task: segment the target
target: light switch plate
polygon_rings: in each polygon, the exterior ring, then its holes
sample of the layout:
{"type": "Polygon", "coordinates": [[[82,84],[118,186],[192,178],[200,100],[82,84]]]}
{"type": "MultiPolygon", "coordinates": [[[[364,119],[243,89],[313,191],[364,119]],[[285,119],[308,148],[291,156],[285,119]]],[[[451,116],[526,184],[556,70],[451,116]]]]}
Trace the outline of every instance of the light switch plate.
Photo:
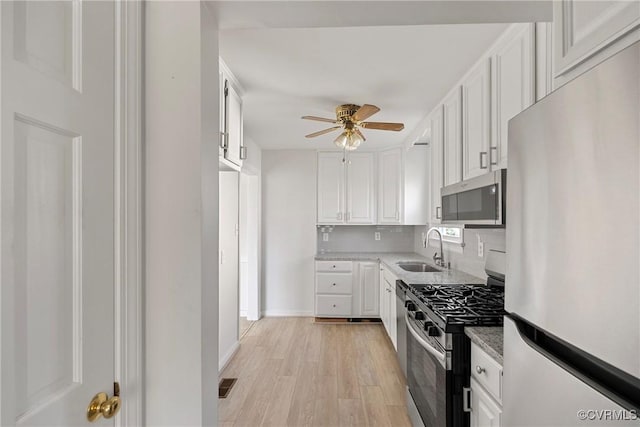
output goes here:
{"type": "Polygon", "coordinates": [[[381,240],[381,237],[380,232],[375,232],[374,235],[375,240],[377,241],[381,240]]]}

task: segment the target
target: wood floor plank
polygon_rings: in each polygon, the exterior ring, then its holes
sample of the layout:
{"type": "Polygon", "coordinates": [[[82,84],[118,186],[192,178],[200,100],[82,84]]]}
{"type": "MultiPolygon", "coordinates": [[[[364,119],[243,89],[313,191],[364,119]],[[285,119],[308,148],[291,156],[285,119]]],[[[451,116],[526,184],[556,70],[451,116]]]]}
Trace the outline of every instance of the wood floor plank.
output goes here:
{"type": "Polygon", "coordinates": [[[340,327],[338,330],[338,359],[337,363],[338,375],[338,397],[343,399],[360,398],[360,393],[357,370],[358,362],[356,359],[356,352],[351,334],[353,328],[340,327]]]}
{"type": "Polygon", "coordinates": [[[388,417],[394,427],[412,427],[412,424],[408,414],[406,406],[388,405],[387,404],[386,409],[388,417]]]}
{"type": "Polygon", "coordinates": [[[394,425],[390,422],[386,408],[384,397],[381,387],[377,386],[361,386],[362,399],[368,426],[391,426],[394,425]]]}
{"type": "Polygon", "coordinates": [[[338,325],[328,325],[316,324],[316,326],[322,330],[321,347],[321,356],[319,362],[319,375],[328,376],[337,376],[338,342],[338,337],[337,333],[338,329],[338,325]]]}
{"type": "Polygon", "coordinates": [[[252,388],[247,395],[243,405],[239,412],[235,422],[235,426],[258,426],[261,424],[267,408],[273,397],[272,397],[276,381],[276,372],[282,361],[278,359],[269,359],[263,364],[264,370],[261,375],[256,376],[252,388]]]}
{"type": "Polygon", "coordinates": [[[361,399],[338,399],[339,415],[339,424],[341,427],[354,426],[366,426],[367,424],[366,417],[363,408],[361,399]]]}
{"type": "Polygon", "coordinates": [[[318,376],[316,380],[316,392],[313,419],[313,425],[330,427],[339,425],[338,408],[338,381],[336,376],[318,376]]]}
{"type": "Polygon", "coordinates": [[[280,427],[286,425],[293,397],[296,381],[296,377],[290,376],[278,376],[274,389],[274,396],[270,401],[263,419],[262,425],[267,426],[280,427]]]}
{"type": "Polygon", "coordinates": [[[313,414],[315,407],[316,381],[318,366],[318,362],[302,362],[299,374],[297,378],[291,405],[287,419],[287,425],[292,426],[312,426],[313,414]]]}

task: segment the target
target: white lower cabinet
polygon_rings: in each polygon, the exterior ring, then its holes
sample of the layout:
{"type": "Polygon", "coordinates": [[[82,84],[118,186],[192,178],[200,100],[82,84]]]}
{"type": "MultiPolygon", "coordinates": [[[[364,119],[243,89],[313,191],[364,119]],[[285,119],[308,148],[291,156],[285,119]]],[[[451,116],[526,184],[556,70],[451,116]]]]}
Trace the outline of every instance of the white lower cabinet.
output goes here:
{"type": "Polygon", "coordinates": [[[387,333],[392,342],[395,349],[397,350],[397,331],[396,306],[395,301],[396,297],[395,292],[395,285],[397,278],[388,270],[381,265],[381,272],[380,276],[381,280],[380,289],[380,317],[387,333]]]}
{"type": "Polygon", "coordinates": [[[470,395],[467,409],[470,413],[470,427],[497,427],[501,426],[502,403],[502,366],[492,358],[477,345],[471,342],[471,366],[470,395]]]}
{"type": "Polygon", "coordinates": [[[472,377],[471,380],[471,398],[470,427],[497,427],[501,426],[501,417],[502,409],[486,391],[483,387],[478,384],[472,377]]]}
{"type": "Polygon", "coordinates": [[[372,317],[377,318],[379,314],[379,285],[378,262],[368,261],[359,262],[349,261],[316,261],[315,313],[315,317],[337,317],[360,318],[372,317]]]}

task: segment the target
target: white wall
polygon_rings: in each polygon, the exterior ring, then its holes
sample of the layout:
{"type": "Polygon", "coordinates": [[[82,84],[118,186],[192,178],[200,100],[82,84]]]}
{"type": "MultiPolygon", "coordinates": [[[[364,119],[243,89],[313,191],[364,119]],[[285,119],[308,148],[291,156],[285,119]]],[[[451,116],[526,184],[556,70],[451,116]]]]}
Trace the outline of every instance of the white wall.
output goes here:
{"type": "Polygon", "coordinates": [[[316,152],[311,150],[263,150],[262,155],[263,242],[263,310],[266,315],[312,315],[314,307],[314,257],[316,250],[316,152]]]}
{"type": "Polygon", "coordinates": [[[220,372],[238,348],[239,330],[239,237],[236,231],[239,224],[239,173],[235,171],[220,171],[219,176],[219,246],[220,253],[219,262],[219,353],[218,366],[220,372]]]}
{"type": "Polygon", "coordinates": [[[147,2],[145,10],[145,255],[145,371],[146,383],[145,398],[146,426],[217,426],[218,267],[215,261],[218,251],[218,62],[218,40],[217,21],[202,2],[147,2]]]}

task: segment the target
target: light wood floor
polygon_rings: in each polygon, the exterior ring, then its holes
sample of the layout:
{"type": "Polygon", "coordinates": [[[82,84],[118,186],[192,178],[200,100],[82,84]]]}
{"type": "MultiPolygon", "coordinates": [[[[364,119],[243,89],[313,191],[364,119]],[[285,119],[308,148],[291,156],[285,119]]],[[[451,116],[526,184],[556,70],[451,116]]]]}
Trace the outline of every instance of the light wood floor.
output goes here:
{"type": "Polygon", "coordinates": [[[315,324],[312,318],[264,318],[254,324],[241,341],[240,348],[221,376],[239,378],[227,399],[219,399],[219,426],[225,426],[398,426],[411,426],[405,407],[405,380],[398,364],[393,347],[381,324],[315,324]]]}
{"type": "Polygon", "coordinates": [[[250,321],[245,317],[240,317],[239,320],[239,337],[242,338],[248,331],[255,322],[256,321],[250,321]]]}

